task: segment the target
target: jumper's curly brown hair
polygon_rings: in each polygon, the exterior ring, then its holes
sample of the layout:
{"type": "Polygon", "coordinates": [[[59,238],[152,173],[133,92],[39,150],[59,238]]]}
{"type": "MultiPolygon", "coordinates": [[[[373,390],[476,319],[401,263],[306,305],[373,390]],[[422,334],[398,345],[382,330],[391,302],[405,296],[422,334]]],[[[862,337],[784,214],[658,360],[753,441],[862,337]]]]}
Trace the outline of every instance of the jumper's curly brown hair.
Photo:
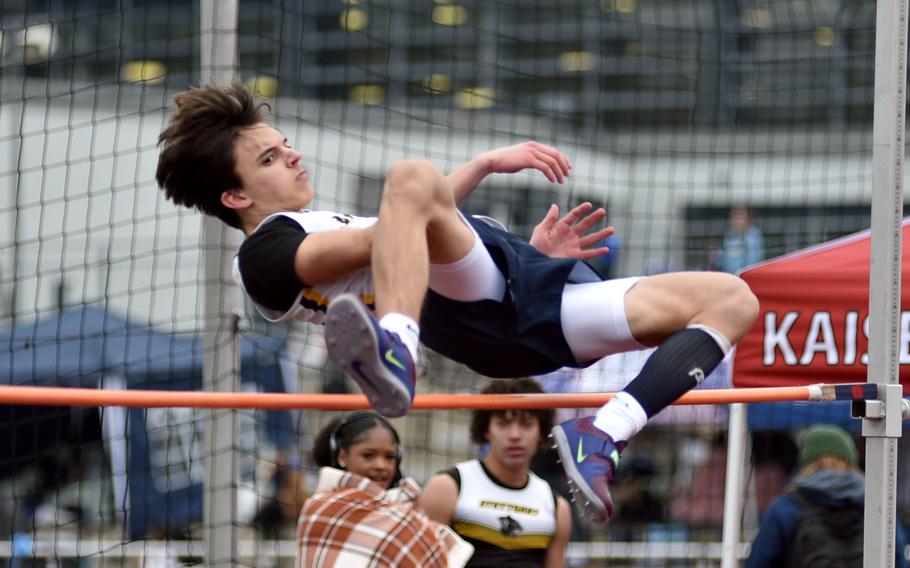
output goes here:
{"type": "Polygon", "coordinates": [[[205,85],[189,89],[175,96],[174,101],[176,109],[169,119],[167,127],[160,133],[158,143],[161,149],[156,174],[157,184],[164,190],[166,197],[176,204],[196,209],[220,219],[232,227],[243,229],[237,212],[221,204],[222,192],[242,187],[242,183],[235,170],[234,141],[239,132],[266,121],[270,107],[265,101],[257,100],[243,84],[235,83],[228,86],[205,85]]]}

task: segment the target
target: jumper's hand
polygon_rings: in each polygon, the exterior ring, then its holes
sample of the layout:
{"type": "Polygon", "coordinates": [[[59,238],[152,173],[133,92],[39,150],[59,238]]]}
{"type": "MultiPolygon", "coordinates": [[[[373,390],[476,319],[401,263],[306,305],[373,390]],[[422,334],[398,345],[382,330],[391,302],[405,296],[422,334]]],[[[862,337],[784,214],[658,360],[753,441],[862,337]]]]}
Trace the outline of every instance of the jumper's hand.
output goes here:
{"type": "Polygon", "coordinates": [[[543,173],[550,182],[563,183],[572,167],[566,156],[556,149],[533,141],[529,141],[515,145],[496,149],[484,153],[483,157],[487,159],[490,167],[490,173],[515,173],[527,169],[536,169],[543,173]]]}
{"type": "Polygon", "coordinates": [[[586,260],[609,253],[609,248],[604,246],[589,248],[616,232],[614,228],[609,226],[586,234],[595,224],[605,218],[606,212],[602,207],[592,211],[593,205],[588,201],[575,207],[560,219],[558,206],[553,204],[544,218],[534,229],[529,243],[540,252],[554,258],[573,258],[579,260],[586,260]]]}

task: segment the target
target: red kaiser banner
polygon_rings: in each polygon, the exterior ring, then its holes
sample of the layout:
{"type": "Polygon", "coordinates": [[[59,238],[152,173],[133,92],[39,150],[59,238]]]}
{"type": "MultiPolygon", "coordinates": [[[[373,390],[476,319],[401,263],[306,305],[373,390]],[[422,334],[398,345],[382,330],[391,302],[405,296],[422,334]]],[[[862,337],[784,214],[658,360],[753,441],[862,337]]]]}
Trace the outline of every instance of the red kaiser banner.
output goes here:
{"type": "MultiPolygon", "coordinates": [[[[761,303],[759,316],[747,337],[738,343],[734,363],[733,382],[736,387],[798,386],[819,383],[863,382],[867,380],[868,312],[870,232],[864,231],[765,262],[742,271],[741,276],[751,287],[761,303]]],[[[902,284],[899,350],[901,384],[910,386],[910,249],[910,218],[904,220],[902,232],[902,284]]]]}

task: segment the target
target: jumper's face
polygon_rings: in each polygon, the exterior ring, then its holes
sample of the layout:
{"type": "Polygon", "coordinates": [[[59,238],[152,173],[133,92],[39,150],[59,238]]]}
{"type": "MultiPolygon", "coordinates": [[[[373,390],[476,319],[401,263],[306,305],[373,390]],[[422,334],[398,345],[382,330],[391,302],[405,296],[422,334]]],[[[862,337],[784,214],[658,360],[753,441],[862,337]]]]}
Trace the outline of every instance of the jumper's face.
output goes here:
{"type": "Polygon", "coordinates": [[[240,191],[249,201],[246,208],[255,218],[262,218],[278,211],[295,211],[305,208],[314,198],[314,190],[309,180],[308,173],[301,163],[301,153],[289,146],[286,138],[281,132],[265,124],[258,124],[240,132],[234,143],[235,170],[242,183],[240,191]]]}
{"type": "Polygon", "coordinates": [[[510,470],[527,469],[538,450],[541,440],[540,422],[536,416],[526,412],[511,411],[506,413],[496,413],[491,416],[486,436],[489,447],[489,455],[510,470]]]}
{"type": "Polygon", "coordinates": [[[389,487],[396,473],[398,464],[398,455],[396,442],[391,432],[383,426],[377,425],[366,432],[362,440],[340,450],[337,457],[337,463],[342,469],[368,478],[379,484],[385,489],[389,487]]]}

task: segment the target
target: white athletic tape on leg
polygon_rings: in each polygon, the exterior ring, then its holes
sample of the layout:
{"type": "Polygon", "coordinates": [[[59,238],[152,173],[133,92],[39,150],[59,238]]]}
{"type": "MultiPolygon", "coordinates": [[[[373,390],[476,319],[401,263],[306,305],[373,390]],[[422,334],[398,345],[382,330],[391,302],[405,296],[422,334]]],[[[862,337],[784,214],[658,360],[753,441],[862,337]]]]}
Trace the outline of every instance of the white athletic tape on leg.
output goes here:
{"type": "Polygon", "coordinates": [[[715,340],[715,341],[725,356],[729,354],[732,349],[732,343],[720,332],[708,326],[700,324],[695,324],[687,326],[688,329],[700,329],[706,333],[715,340]]]}

